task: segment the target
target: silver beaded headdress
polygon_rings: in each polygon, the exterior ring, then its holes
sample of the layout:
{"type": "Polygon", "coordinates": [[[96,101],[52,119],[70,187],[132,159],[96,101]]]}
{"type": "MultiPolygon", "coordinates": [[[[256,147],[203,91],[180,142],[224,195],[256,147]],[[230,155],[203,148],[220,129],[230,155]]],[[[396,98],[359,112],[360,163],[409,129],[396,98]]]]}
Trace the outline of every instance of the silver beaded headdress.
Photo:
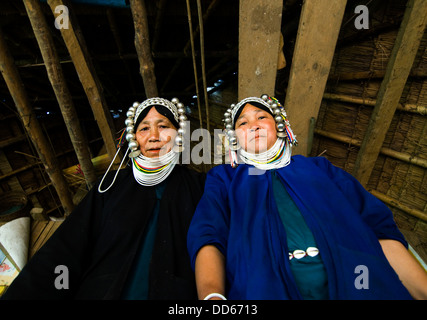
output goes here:
{"type": "MultiPolygon", "coordinates": [[[[185,114],[185,107],[177,98],[173,98],[171,101],[157,97],[148,99],[141,103],[135,101],[133,104],[128,110],[126,114],[127,118],[125,122],[126,127],[119,142],[117,151],[102,179],[98,187],[98,192],[103,193],[109,190],[114,183],[119,171],[118,169],[114,176],[113,180],[107,188],[103,190],[101,188],[104,180],[124,143],[124,135],[128,143],[128,147],[126,153],[121,162],[119,168],[121,168],[128,152],[130,151],[129,156],[135,164],[139,158],[144,158],[141,153],[135,134],[135,125],[138,120],[138,118],[145,109],[149,107],[158,105],[166,107],[172,114],[179,126],[177,135],[175,138],[175,144],[173,148],[173,156],[170,152],[163,157],[173,160],[165,166],[163,162],[160,164],[169,169],[164,172],[160,172],[161,177],[157,178],[155,174],[149,176],[154,178],[147,179],[147,181],[142,181],[135,176],[135,169],[134,172],[135,179],[142,185],[155,185],[166,178],[173,168],[177,160],[178,155],[176,155],[184,149],[183,143],[187,118],[185,114]]],[[[150,171],[149,164],[146,168],[150,171]]],[[[159,165],[156,164],[157,170],[159,165]]]]}
{"type": "Polygon", "coordinates": [[[290,127],[289,121],[287,119],[287,115],[282,105],[274,97],[270,97],[266,94],[262,94],[261,98],[255,97],[249,97],[242,100],[236,104],[231,104],[229,110],[228,108],[224,114],[225,134],[229,143],[231,163],[233,167],[237,166],[237,160],[236,153],[240,148],[235,131],[235,118],[241,108],[245,106],[248,103],[255,102],[265,107],[273,116],[276,122],[276,133],[278,138],[286,139],[290,145],[297,145],[297,139],[290,127]]]}
{"type": "Polygon", "coordinates": [[[183,136],[185,133],[186,120],[185,109],[184,105],[175,97],[171,101],[157,97],[148,99],[141,103],[135,101],[126,113],[127,117],[125,121],[126,129],[126,137],[130,151],[129,158],[134,158],[140,155],[141,152],[138,145],[134,132],[136,128],[133,127],[137,121],[139,116],[146,108],[157,105],[163,106],[170,110],[179,126],[178,130],[178,134],[175,139],[174,152],[181,152],[183,149],[183,136]]]}

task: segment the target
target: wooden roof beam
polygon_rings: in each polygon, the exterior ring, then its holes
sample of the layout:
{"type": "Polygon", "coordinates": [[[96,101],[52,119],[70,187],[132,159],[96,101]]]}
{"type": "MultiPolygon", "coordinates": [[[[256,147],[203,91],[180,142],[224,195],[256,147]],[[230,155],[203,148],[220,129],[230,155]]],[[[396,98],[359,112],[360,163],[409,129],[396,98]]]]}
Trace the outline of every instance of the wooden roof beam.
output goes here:
{"type": "MultiPolygon", "coordinates": [[[[110,161],[116,153],[114,126],[111,115],[103,94],[101,85],[97,76],[89,55],[85,42],[69,2],[61,0],[47,0],[48,4],[56,17],[55,9],[57,6],[64,5],[68,6],[69,18],[68,28],[61,28],[60,31],[69,53],[76,69],[78,75],[89,101],[95,118],[99,127],[110,161]]],[[[119,155],[116,159],[116,163],[119,162],[119,155]]]]}
{"type": "Polygon", "coordinates": [[[411,69],[427,24],[427,0],[410,0],[407,5],[405,12],[386,70],[385,75],[378,93],[377,100],[363,141],[356,160],[353,175],[359,180],[362,185],[366,186],[368,182],[392,120],[411,69]]]}
{"type": "Polygon", "coordinates": [[[238,78],[238,100],[253,96],[259,97],[263,94],[274,95],[279,47],[281,31],[281,18],[283,7],[283,0],[246,0],[240,1],[239,14],[239,55],[238,78]]]}
{"type": "Polygon", "coordinates": [[[154,70],[154,63],[152,58],[150,46],[147,13],[144,0],[130,0],[130,4],[135,30],[135,45],[140,66],[140,73],[142,77],[146,94],[146,98],[158,97],[158,92],[155,73],[154,70]]]}
{"type": "Polygon", "coordinates": [[[308,155],[308,141],[310,118],[317,118],[330,69],[342,21],[346,5],[346,1],[338,0],[306,0],[303,3],[296,41],[285,102],[286,111],[293,130],[297,137],[298,141],[298,147],[294,148],[293,153],[296,154],[308,155]]]}
{"type": "Polygon", "coordinates": [[[66,215],[72,212],[74,205],[72,201],[72,197],[66,181],[60,169],[52,148],[44,134],[30,103],[21,78],[7,45],[2,31],[0,27],[0,72],[3,76],[17,109],[24,127],[30,138],[37,152],[40,159],[44,165],[46,172],[51,180],[54,187],[55,188],[66,215]]]}
{"type": "Polygon", "coordinates": [[[91,159],[90,151],[86,138],[83,133],[74,104],[65,79],[53,39],[48,28],[46,20],[41,8],[39,0],[25,0],[24,3],[25,6],[45,63],[49,79],[51,83],[59,105],[69,134],[80,165],[84,174],[87,186],[90,188],[94,185],[97,179],[91,159]]]}

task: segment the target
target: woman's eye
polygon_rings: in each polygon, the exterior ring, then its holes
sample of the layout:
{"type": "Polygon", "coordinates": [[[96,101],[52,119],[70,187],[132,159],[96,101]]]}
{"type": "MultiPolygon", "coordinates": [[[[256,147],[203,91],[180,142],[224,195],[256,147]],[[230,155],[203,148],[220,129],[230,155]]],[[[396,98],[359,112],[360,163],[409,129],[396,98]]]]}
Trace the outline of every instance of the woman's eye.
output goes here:
{"type": "Polygon", "coordinates": [[[244,121],[242,122],[240,122],[237,126],[239,127],[244,125],[248,122],[244,121]]]}
{"type": "Polygon", "coordinates": [[[143,127],[138,131],[146,131],[150,129],[147,127],[143,127]]]}

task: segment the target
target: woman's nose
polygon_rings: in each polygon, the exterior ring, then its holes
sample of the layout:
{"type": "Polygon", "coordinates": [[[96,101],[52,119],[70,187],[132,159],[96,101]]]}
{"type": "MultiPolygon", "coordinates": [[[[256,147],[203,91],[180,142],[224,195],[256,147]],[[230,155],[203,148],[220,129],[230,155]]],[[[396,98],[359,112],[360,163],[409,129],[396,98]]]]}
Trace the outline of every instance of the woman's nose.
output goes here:
{"type": "Polygon", "coordinates": [[[250,122],[249,127],[251,132],[253,132],[259,130],[260,128],[257,122],[255,121],[251,123],[250,122]]]}
{"type": "Polygon", "coordinates": [[[155,128],[150,128],[150,132],[149,141],[151,142],[155,141],[159,141],[160,139],[159,132],[158,128],[154,127],[155,128]]]}

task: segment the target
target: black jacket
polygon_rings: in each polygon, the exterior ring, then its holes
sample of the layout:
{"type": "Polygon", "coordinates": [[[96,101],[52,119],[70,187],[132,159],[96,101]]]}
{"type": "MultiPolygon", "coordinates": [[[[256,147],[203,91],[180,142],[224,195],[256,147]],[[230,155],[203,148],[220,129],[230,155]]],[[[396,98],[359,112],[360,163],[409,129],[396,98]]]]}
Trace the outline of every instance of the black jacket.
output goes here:
{"type": "MultiPolygon", "coordinates": [[[[114,185],[106,193],[98,193],[98,183],[92,189],[40,250],[34,255],[8,289],[1,299],[119,299],[136,254],[145,229],[156,202],[155,188],[141,186],[135,181],[131,169],[120,170],[114,185]],[[55,279],[66,274],[55,273],[55,268],[61,265],[67,267],[69,279],[69,289],[56,289],[55,279]]],[[[158,226],[150,267],[149,292],[149,299],[197,299],[195,283],[186,246],[186,238],[188,227],[197,204],[203,192],[205,176],[182,166],[177,165],[167,179],[167,185],[160,203],[158,226]]],[[[115,172],[111,172],[106,178],[103,184],[103,190],[109,185],[115,172]]]]}

